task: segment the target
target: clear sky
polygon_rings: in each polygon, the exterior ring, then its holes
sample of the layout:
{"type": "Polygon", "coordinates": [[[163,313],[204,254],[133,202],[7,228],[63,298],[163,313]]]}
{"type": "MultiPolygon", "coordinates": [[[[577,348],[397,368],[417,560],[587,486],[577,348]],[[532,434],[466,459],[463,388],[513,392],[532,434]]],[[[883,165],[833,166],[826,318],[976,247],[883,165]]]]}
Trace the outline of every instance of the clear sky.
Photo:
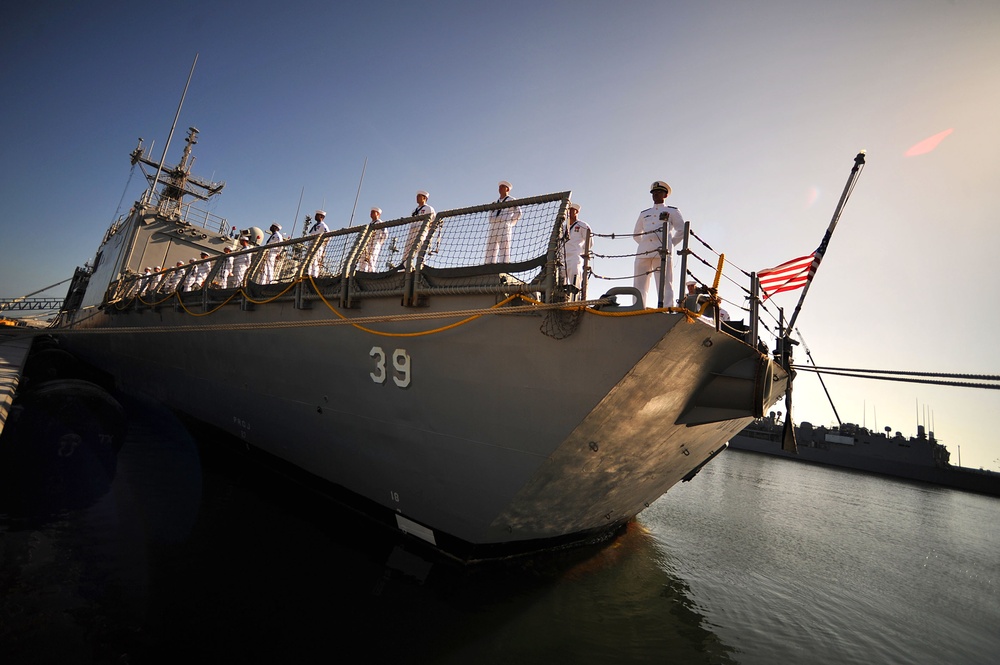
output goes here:
{"type": "MultiPolygon", "coordinates": [[[[355,223],[377,204],[389,220],[410,213],[416,189],[427,189],[437,210],[492,201],[498,179],[511,180],[515,197],[571,190],[584,218],[597,233],[629,233],[655,179],[667,180],[675,190],[668,202],[679,208],[698,234],[744,270],[760,270],[815,250],[828,225],[858,150],[867,150],[867,163],[796,323],[819,366],[1000,375],[994,251],[1000,244],[995,201],[1000,168],[1000,3],[987,0],[554,1],[356,2],[70,2],[42,0],[8,7],[0,27],[0,117],[4,131],[0,178],[0,296],[19,296],[67,278],[94,254],[104,229],[140,195],[144,181],[137,171],[130,181],[128,155],[141,136],[159,158],[195,54],[199,59],[167,161],[176,164],[188,125],[201,129],[194,172],[229,184],[210,209],[242,228],[279,221],[289,231],[302,196],[300,216],[325,206],[332,228],[348,225],[365,160],[367,165],[355,223]],[[948,132],[935,146],[920,142],[948,132]]],[[[912,435],[923,418],[964,465],[1000,469],[1000,442],[991,415],[1000,405],[998,392],[831,377],[826,382],[842,419],[912,435]]],[[[814,375],[803,374],[796,383],[795,419],[828,425],[835,418],[814,375]]],[[[628,275],[632,265],[620,260],[594,266],[602,276],[628,275]]],[[[596,245],[606,255],[635,251],[609,239],[596,245]]],[[[800,291],[773,299],[790,316],[800,291]]],[[[725,288],[734,319],[743,295],[725,288]]],[[[626,282],[597,282],[591,295],[626,282]]]]}

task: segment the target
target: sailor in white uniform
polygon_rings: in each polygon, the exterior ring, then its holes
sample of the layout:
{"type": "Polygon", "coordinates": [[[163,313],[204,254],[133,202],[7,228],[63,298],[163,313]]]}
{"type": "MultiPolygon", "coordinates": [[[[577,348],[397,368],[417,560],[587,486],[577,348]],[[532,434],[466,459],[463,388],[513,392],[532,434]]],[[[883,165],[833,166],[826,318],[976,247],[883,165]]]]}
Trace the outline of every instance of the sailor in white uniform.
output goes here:
{"type": "MultiPolygon", "coordinates": [[[[362,257],[358,264],[358,270],[370,272],[379,272],[379,260],[382,248],[388,236],[388,231],[384,228],[372,228],[369,240],[367,245],[363,252],[362,257]]],[[[381,222],[380,216],[382,211],[377,207],[372,207],[370,211],[370,225],[374,225],[381,222]]]]}
{"type": "MultiPolygon", "coordinates": [[[[306,230],[306,235],[319,235],[329,232],[329,228],[325,223],[326,211],[317,209],[314,216],[315,220],[306,230]]],[[[318,277],[323,263],[323,251],[326,243],[322,243],[316,250],[310,263],[308,274],[312,277],[318,277]]]]}
{"type": "MultiPolygon", "coordinates": [[[[489,229],[485,252],[484,262],[488,264],[497,262],[506,263],[510,261],[510,248],[513,229],[522,214],[519,205],[492,211],[489,218],[489,229]]],[[[496,203],[502,203],[513,200],[509,193],[513,186],[507,181],[499,181],[498,186],[499,197],[496,203]]]]}
{"type": "Polygon", "coordinates": [[[634,232],[638,250],[634,263],[634,286],[642,295],[646,306],[655,306],[658,302],[657,295],[660,281],[661,259],[661,251],[663,247],[663,222],[667,222],[667,241],[666,272],[664,283],[663,303],[665,307],[675,306],[672,282],[672,247],[682,241],[685,221],[677,208],[665,205],[664,201],[671,194],[671,187],[664,181],[654,181],[651,186],[650,193],[655,206],[641,212],[635,225],[634,232]]]}
{"type": "MultiPolygon", "coordinates": [[[[262,268],[262,276],[261,283],[268,284],[273,283],[275,276],[275,265],[280,249],[275,248],[267,251],[262,268]]],[[[264,245],[268,245],[282,242],[284,239],[280,231],[281,227],[279,224],[275,223],[270,226],[271,233],[264,245]]]]}
{"type": "Polygon", "coordinates": [[[233,272],[234,258],[232,254],[232,248],[227,244],[223,250],[225,256],[220,268],[219,273],[213,283],[214,288],[227,288],[228,284],[233,272]]]}
{"type": "Polygon", "coordinates": [[[203,262],[197,264],[193,270],[194,276],[193,284],[194,288],[200,288],[204,285],[214,263],[205,260],[211,257],[208,252],[202,251],[200,254],[200,258],[203,262]]]}
{"type": "Polygon", "coordinates": [[[162,266],[155,266],[154,271],[150,285],[148,291],[149,293],[153,293],[157,291],[163,278],[162,270],[162,266]]]}
{"type": "Polygon", "coordinates": [[[194,284],[197,277],[197,268],[193,265],[196,261],[195,257],[188,260],[187,272],[183,280],[180,291],[189,291],[193,290],[194,284]]]}
{"type": "Polygon", "coordinates": [[[147,293],[153,277],[151,267],[145,267],[143,274],[137,281],[138,289],[138,295],[143,295],[147,293]]]}
{"type": "Polygon", "coordinates": [[[243,285],[244,279],[252,259],[252,253],[244,250],[250,250],[250,245],[249,238],[242,236],[239,239],[239,246],[238,251],[241,253],[234,257],[233,268],[233,272],[229,286],[232,287],[238,287],[243,285]]]}
{"type": "MultiPolygon", "coordinates": [[[[414,217],[425,215],[430,215],[432,220],[436,212],[433,207],[428,204],[429,194],[426,190],[419,190],[416,194],[416,200],[417,206],[410,215],[414,217]]],[[[425,222],[412,222],[410,225],[404,247],[403,261],[414,249],[419,237],[419,233],[425,222]]]]}
{"type": "Polygon", "coordinates": [[[162,287],[162,291],[168,293],[175,291],[177,287],[184,275],[184,271],[182,269],[185,264],[181,261],[177,261],[175,265],[176,270],[173,270],[165,279],[162,287]]]}
{"type": "Polygon", "coordinates": [[[589,225],[578,218],[580,207],[579,203],[571,203],[569,207],[569,219],[566,231],[564,246],[564,251],[566,279],[566,283],[578,291],[582,288],[582,283],[584,259],[587,253],[591,231],[589,225]]]}

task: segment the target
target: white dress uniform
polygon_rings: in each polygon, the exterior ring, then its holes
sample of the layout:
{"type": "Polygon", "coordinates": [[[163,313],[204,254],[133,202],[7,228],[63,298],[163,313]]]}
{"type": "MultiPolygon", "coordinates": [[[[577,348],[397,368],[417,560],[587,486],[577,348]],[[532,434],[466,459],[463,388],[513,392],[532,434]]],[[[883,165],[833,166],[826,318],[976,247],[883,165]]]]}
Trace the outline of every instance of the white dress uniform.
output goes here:
{"type": "Polygon", "coordinates": [[[138,295],[143,295],[147,293],[152,279],[152,269],[147,267],[144,271],[143,275],[137,280],[138,290],[138,295]]]}
{"type": "Polygon", "coordinates": [[[216,279],[219,288],[224,288],[228,287],[229,281],[233,273],[234,257],[231,253],[226,253],[219,273],[216,279]]]}
{"type": "MultiPolygon", "coordinates": [[[[262,276],[261,283],[268,284],[274,282],[275,272],[275,265],[280,249],[267,250],[262,269],[262,276]]],[[[283,242],[284,239],[279,229],[271,233],[265,244],[265,245],[283,242]]]]}
{"type": "Polygon", "coordinates": [[[184,276],[183,265],[181,265],[171,272],[166,278],[161,289],[165,292],[172,292],[176,290],[178,285],[183,277],[184,276]]]}
{"type": "Polygon", "coordinates": [[[379,260],[382,248],[388,236],[387,230],[383,228],[372,229],[372,234],[368,246],[365,250],[361,259],[358,264],[358,270],[370,272],[379,272],[379,260]]]}
{"type": "Polygon", "coordinates": [[[162,269],[160,266],[157,266],[154,271],[148,290],[149,293],[153,293],[157,291],[163,278],[162,269]]]}
{"type": "Polygon", "coordinates": [[[587,242],[591,232],[589,225],[578,218],[568,229],[567,238],[564,244],[566,279],[566,283],[578,288],[582,288],[582,274],[584,259],[587,249],[587,242]]]}
{"type": "Polygon", "coordinates": [[[194,285],[200,289],[204,285],[205,281],[211,271],[213,263],[206,258],[204,262],[196,265],[194,271],[194,285]]]}
{"type": "MultiPolygon", "coordinates": [[[[318,277],[323,263],[323,251],[326,243],[322,243],[316,250],[309,267],[308,274],[312,277],[318,277]]],[[[312,225],[307,231],[307,235],[319,235],[330,232],[324,221],[317,218],[312,225]]],[[[325,218],[325,213],[317,210],[317,215],[322,214],[325,218]]]]}
{"type": "Polygon", "coordinates": [[[252,257],[252,252],[242,250],[248,250],[251,248],[241,248],[241,253],[235,256],[233,262],[233,272],[229,286],[234,287],[238,287],[243,285],[245,277],[251,263],[252,257]]]}
{"type": "MultiPolygon", "coordinates": [[[[418,239],[420,230],[423,226],[423,223],[413,222],[408,230],[407,237],[404,246],[404,253],[402,259],[405,259],[408,253],[413,250],[418,239]]],[[[430,215],[432,219],[436,213],[435,209],[426,203],[415,208],[411,215],[413,217],[425,215],[430,215]]]]}
{"type": "Polygon", "coordinates": [[[659,285],[661,261],[660,251],[663,245],[662,231],[664,219],[660,217],[665,215],[668,220],[668,254],[666,258],[666,272],[664,290],[664,306],[674,306],[672,252],[670,248],[683,240],[684,219],[677,208],[663,204],[655,204],[640,214],[634,228],[635,239],[638,244],[638,250],[634,265],[634,286],[642,294],[646,307],[655,307],[658,302],[657,295],[659,285]]]}
{"type": "MultiPolygon", "coordinates": [[[[484,258],[484,263],[508,263],[510,259],[510,248],[513,229],[522,214],[519,205],[507,208],[490,211],[489,224],[489,229],[484,258]]],[[[509,195],[498,199],[496,203],[504,203],[515,199],[509,195]]]]}
{"type": "Polygon", "coordinates": [[[180,291],[188,291],[192,290],[197,276],[197,272],[196,268],[193,264],[194,259],[190,259],[187,271],[182,283],[180,291]]]}

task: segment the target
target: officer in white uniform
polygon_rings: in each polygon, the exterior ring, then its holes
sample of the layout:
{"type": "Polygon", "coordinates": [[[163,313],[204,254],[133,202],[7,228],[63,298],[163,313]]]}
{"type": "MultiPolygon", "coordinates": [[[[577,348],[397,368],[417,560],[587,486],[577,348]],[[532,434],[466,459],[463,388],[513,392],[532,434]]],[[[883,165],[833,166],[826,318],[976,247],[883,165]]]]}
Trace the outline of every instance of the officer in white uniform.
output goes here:
{"type": "Polygon", "coordinates": [[[670,186],[664,181],[654,181],[651,186],[650,192],[654,206],[641,212],[635,225],[634,234],[638,249],[634,264],[634,286],[642,295],[646,306],[655,306],[658,302],[657,294],[659,290],[664,222],[667,222],[667,241],[666,272],[664,283],[663,305],[668,307],[675,306],[672,282],[672,252],[671,247],[681,242],[683,238],[684,220],[678,208],[663,204],[671,192],[670,186]]]}
{"type": "MultiPolygon", "coordinates": [[[[488,264],[497,262],[506,263],[510,261],[510,250],[513,228],[522,215],[519,205],[496,210],[490,212],[488,237],[486,245],[484,262],[488,264]]],[[[513,186],[507,181],[499,181],[498,186],[499,197],[496,203],[503,203],[515,199],[508,195],[513,186]]]]}
{"type": "Polygon", "coordinates": [[[582,289],[584,257],[587,253],[591,231],[590,225],[577,218],[581,207],[578,203],[571,203],[569,207],[569,217],[565,237],[564,248],[566,279],[566,284],[573,287],[575,293],[582,289]]]}
{"type": "MultiPolygon", "coordinates": [[[[323,210],[316,210],[314,215],[315,221],[306,230],[306,235],[319,235],[329,232],[329,228],[325,223],[326,212],[323,210]]],[[[324,244],[317,248],[310,263],[308,274],[312,277],[318,277],[323,263],[323,256],[324,244]]]]}
{"type": "MultiPolygon", "coordinates": [[[[361,259],[358,264],[358,270],[370,272],[379,272],[379,260],[382,248],[388,236],[388,231],[384,228],[372,228],[368,244],[364,250],[361,259]]],[[[380,208],[376,207],[372,207],[370,211],[370,226],[381,222],[380,216],[382,212],[380,208]]]]}
{"type": "MultiPolygon", "coordinates": [[[[417,206],[411,214],[412,217],[424,215],[430,215],[432,220],[436,212],[433,207],[428,204],[429,194],[426,190],[419,190],[416,194],[416,200],[417,206]]],[[[412,222],[410,226],[404,246],[403,260],[412,251],[419,237],[419,233],[424,223],[412,222]]]]}
{"type": "Polygon", "coordinates": [[[250,243],[249,238],[242,235],[239,239],[239,246],[238,250],[240,253],[234,258],[233,267],[233,273],[229,286],[234,287],[242,286],[246,274],[252,259],[252,253],[244,250],[250,250],[250,243]]]}
{"type": "MultiPolygon", "coordinates": [[[[262,283],[267,284],[274,282],[275,272],[275,265],[280,249],[273,249],[266,252],[266,256],[263,263],[262,270],[262,283]]],[[[274,222],[270,227],[271,234],[265,243],[267,245],[282,242],[284,239],[280,231],[282,226],[274,222]]]]}

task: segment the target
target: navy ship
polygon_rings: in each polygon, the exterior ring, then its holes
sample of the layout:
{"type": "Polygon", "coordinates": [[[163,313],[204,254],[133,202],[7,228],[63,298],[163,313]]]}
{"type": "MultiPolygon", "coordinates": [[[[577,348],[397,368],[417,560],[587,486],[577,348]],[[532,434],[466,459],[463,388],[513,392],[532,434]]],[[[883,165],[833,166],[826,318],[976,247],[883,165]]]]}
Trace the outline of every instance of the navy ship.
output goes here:
{"type": "Polygon", "coordinates": [[[110,378],[116,389],[158,400],[173,410],[225,432],[278,468],[455,560],[475,563],[608,539],[676,483],[690,479],[738,433],[785,394],[790,374],[758,344],[755,324],[735,327],[678,307],[647,308],[639,291],[623,286],[588,301],[586,288],[567,287],[562,251],[571,191],[359,225],[267,244],[260,226],[233,223],[197,208],[225,187],[190,173],[198,129],[190,128],[181,161],[174,167],[152,158],[140,143],[130,158],[150,182],[142,197],[107,229],[90,264],[76,270],[56,325],[48,330],[54,345],[110,378]],[[498,213],[517,207],[518,218],[504,263],[486,263],[483,251],[498,213]]]}
{"type": "Polygon", "coordinates": [[[950,487],[967,491],[1000,496],[1000,472],[951,465],[949,452],[943,444],[936,440],[933,432],[927,432],[922,424],[917,426],[917,436],[906,437],[898,431],[891,435],[891,427],[882,433],[851,423],[842,423],[835,427],[815,426],[808,422],[802,422],[795,427],[797,451],[783,450],[781,442],[783,427],[780,413],[770,412],[767,417],[757,420],[731,439],[728,445],[734,449],[767,454],[796,460],[845,468],[950,487]]]}

